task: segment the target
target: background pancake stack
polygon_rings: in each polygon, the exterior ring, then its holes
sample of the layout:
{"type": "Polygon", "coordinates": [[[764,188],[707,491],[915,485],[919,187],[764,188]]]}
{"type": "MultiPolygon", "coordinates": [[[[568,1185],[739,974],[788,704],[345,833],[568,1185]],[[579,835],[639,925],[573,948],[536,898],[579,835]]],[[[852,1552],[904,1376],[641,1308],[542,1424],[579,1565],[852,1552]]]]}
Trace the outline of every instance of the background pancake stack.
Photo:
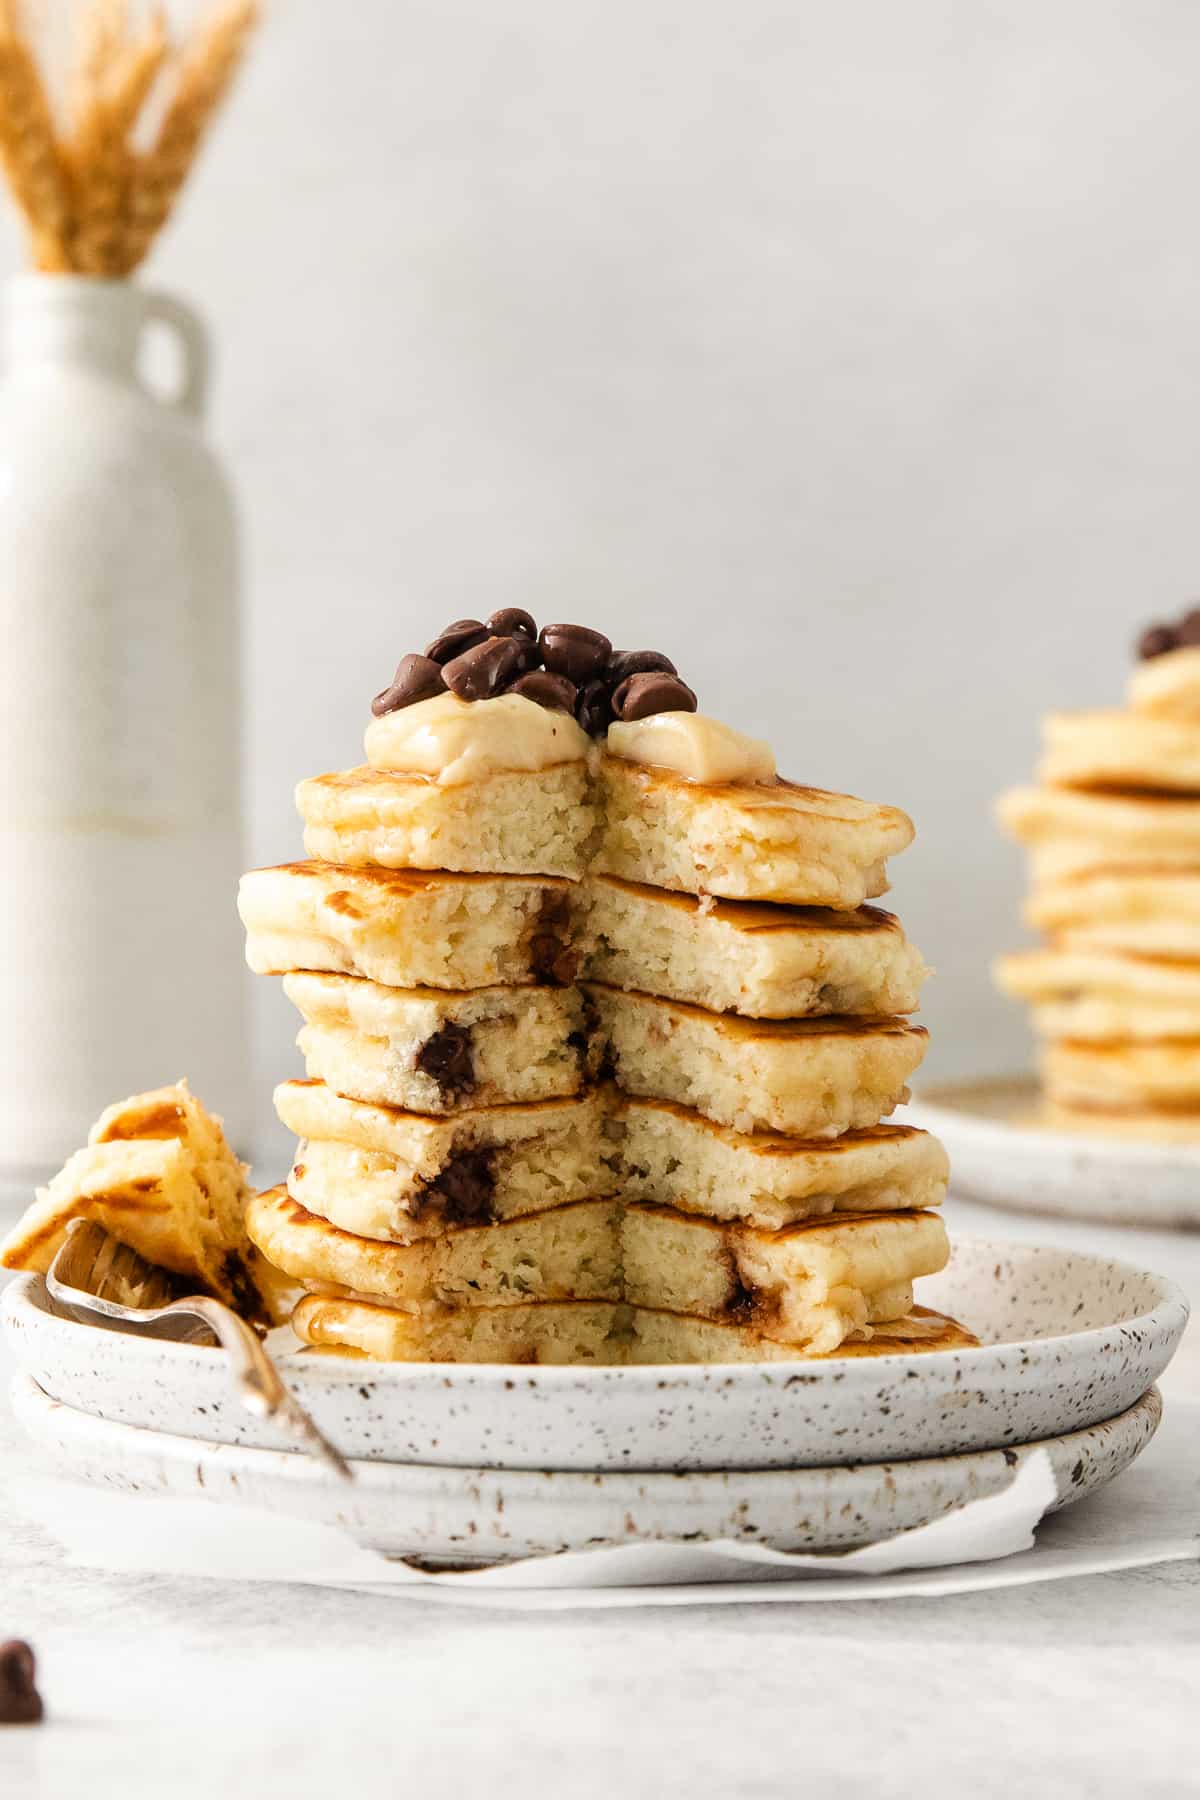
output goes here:
{"type": "Polygon", "coordinates": [[[249,1232],[268,1260],[307,1288],[294,1322],[308,1342],[388,1358],[606,1362],[783,1358],[829,1353],[842,1344],[961,1342],[950,1323],[913,1307],[912,1280],[943,1266],[949,1250],[938,1213],[948,1174],[943,1150],[928,1134],[885,1123],[925,1050],[925,1031],[908,1023],[926,970],[893,917],[860,902],[884,886],[883,857],[912,838],[903,814],[781,784],[709,786],[593,752],[578,769],[586,829],[562,811],[572,767],[479,776],[469,791],[386,767],[376,734],[372,767],[301,785],[309,851],[342,844],[342,856],[248,874],[240,898],[252,968],[280,975],[305,1021],[299,1037],[309,1077],[276,1090],[279,1115],[301,1140],[288,1183],[251,1201],[249,1232]],[[440,840],[461,842],[462,818],[488,819],[475,869],[416,869],[438,834],[441,804],[455,820],[440,840]],[[744,818],[755,807],[770,814],[773,851],[721,861],[721,838],[745,846],[744,818]],[[523,865],[530,843],[550,844],[551,875],[523,865]],[[756,879],[773,903],[716,899],[723,885],[743,895],[756,879]],[[676,892],[631,876],[671,869],[676,892]],[[816,875],[780,895],[806,861],[816,875]],[[331,792],[354,816],[329,814],[331,792]],[[689,844],[707,844],[703,870],[689,844]]]}
{"type": "Polygon", "coordinates": [[[1029,1003],[1042,1044],[1041,1063],[1047,1114],[1055,1124],[1162,1140],[1200,1139],[1200,647],[1200,613],[1191,613],[1176,626],[1155,626],[1144,635],[1126,709],[1051,716],[1047,721],[1038,787],[1009,793],[1000,804],[1000,820],[1031,852],[1032,888],[1025,917],[1044,934],[1043,947],[999,959],[995,973],[1002,989],[1029,1003]]]}

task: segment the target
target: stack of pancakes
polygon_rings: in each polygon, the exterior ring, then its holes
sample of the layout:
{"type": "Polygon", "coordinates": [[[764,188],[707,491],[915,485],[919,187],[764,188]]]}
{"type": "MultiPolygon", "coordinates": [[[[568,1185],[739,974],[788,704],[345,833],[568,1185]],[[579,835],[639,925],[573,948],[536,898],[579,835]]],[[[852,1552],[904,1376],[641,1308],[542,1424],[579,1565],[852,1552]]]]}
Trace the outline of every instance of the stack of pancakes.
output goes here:
{"type": "Polygon", "coordinates": [[[1025,912],[1028,922],[1044,934],[1044,946],[1000,959],[996,972],[1001,988],[1030,1004],[1038,1035],[1048,1116],[1057,1124],[1157,1139],[1200,1139],[1200,647],[1174,647],[1170,628],[1157,628],[1142,641],[1151,646],[1132,678],[1127,709],[1050,716],[1037,787],[1010,792],[1000,804],[1001,821],[1030,851],[1032,890],[1025,912]]]}
{"type": "Polygon", "coordinates": [[[925,1049],[925,1031],[909,1023],[926,969],[892,916],[863,903],[886,888],[885,861],[913,836],[903,813],[784,782],[706,785],[599,751],[586,762],[496,773],[458,785],[372,765],[303,782],[297,792],[310,860],[247,874],[239,897],[252,969],[280,975],[304,1022],[299,1038],[308,1074],[277,1089],[278,1115],[301,1140],[287,1184],[250,1201],[248,1232],[268,1260],[307,1289],[293,1322],[308,1344],[392,1359],[638,1362],[783,1358],[828,1354],[843,1345],[937,1347],[970,1339],[913,1303],[912,1281],[945,1265],[945,1153],[928,1134],[887,1123],[925,1049]]]}

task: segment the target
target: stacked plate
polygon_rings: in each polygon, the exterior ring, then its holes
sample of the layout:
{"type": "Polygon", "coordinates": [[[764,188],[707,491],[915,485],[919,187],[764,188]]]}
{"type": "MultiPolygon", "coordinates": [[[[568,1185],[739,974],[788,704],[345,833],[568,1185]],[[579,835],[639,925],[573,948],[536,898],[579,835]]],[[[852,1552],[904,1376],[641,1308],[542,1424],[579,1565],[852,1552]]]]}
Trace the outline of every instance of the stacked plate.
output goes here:
{"type": "Polygon", "coordinates": [[[321,1427],[354,1462],[356,1481],[341,1485],[237,1406],[217,1351],[96,1330],[55,1316],[39,1276],[20,1277],[4,1294],[3,1320],[18,1366],[16,1412],[60,1473],[127,1491],[204,1497],[340,1525],[374,1549],[432,1559],[488,1561],[631,1541],[742,1539],[784,1550],[844,1549],[915,1526],[1003,1487],[1036,1444],[1048,1451],[1064,1506],[1123,1471],[1154,1434],[1161,1410],[1154,1384],[1175,1350],[1187,1319],[1187,1302],[1174,1284],[1125,1264],[1079,1253],[961,1240],[948,1269],[922,1284],[921,1300],[970,1324],[982,1345],[930,1355],[840,1356],[803,1363],[608,1368],[375,1363],[299,1350],[282,1357],[287,1378],[321,1427]]]}

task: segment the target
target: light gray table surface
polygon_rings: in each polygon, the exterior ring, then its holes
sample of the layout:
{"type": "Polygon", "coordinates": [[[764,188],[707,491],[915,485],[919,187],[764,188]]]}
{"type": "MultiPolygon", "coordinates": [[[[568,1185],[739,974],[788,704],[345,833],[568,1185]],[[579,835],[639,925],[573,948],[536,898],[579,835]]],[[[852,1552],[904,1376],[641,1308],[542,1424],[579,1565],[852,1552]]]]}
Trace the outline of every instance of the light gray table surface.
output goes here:
{"type": "MultiPolygon", "coordinates": [[[[1200,1566],[1185,1564],[941,1600],[512,1614],[300,1588],[107,1575],[63,1569],[57,1547],[5,1499],[6,1480],[37,1465],[0,1401],[0,1636],[24,1635],[38,1648],[50,1718],[44,1728],[0,1731],[0,1800],[88,1800],[123,1795],[212,1800],[277,1793],[291,1800],[381,1800],[385,1796],[683,1796],[983,1797],[1200,1795],[1200,1566]]],[[[1036,1221],[957,1203],[955,1229],[1104,1248],[1172,1275],[1200,1298],[1200,1238],[1036,1221]]],[[[1200,1398],[1200,1326],[1194,1324],[1162,1386],[1169,1410],[1200,1398]]]]}

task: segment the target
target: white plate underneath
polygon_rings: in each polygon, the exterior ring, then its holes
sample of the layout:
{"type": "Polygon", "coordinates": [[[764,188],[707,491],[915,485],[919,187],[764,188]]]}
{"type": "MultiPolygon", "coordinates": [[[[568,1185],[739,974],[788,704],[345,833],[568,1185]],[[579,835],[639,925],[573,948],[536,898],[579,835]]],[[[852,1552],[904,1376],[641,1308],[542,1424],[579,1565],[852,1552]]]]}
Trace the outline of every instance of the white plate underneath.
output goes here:
{"type": "Polygon", "coordinates": [[[1138,1226],[1200,1229],[1200,1145],[1157,1143],[1100,1134],[1090,1135],[1036,1124],[1040,1089],[1033,1077],[1000,1077],[932,1088],[919,1094],[904,1114],[904,1122],[925,1128],[941,1139],[950,1157],[952,1191],[964,1197],[1011,1209],[1138,1226]]]}
{"type": "MultiPolygon", "coordinates": [[[[281,1365],[297,1395],[344,1455],[369,1461],[532,1470],[714,1470],[821,1467],[989,1450],[1068,1433],[1123,1413],[1156,1381],[1173,1353],[1187,1319],[1187,1301],[1171,1282],[1122,1262],[1074,1251],[957,1239],[948,1269],[918,1285],[921,1300],[962,1320],[983,1339],[981,1347],[928,1353],[776,1363],[629,1367],[371,1363],[344,1358],[292,1355],[281,1365]]],[[[17,1362],[46,1392],[82,1412],[187,1438],[276,1450],[288,1446],[280,1430],[243,1412],[233,1396],[223,1358],[216,1351],[98,1329],[53,1315],[40,1277],[24,1276],[5,1292],[0,1310],[17,1362]]]]}
{"type": "MultiPolygon", "coordinates": [[[[217,1445],[100,1420],[53,1401],[27,1376],[17,1376],[13,1389],[14,1412],[61,1475],[119,1491],[257,1506],[285,1516],[344,1527],[360,1542],[387,1554],[465,1561],[502,1559],[645,1541],[741,1540],[792,1552],[850,1548],[929,1521],[973,1499],[1001,1490],[1035,1445],[940,1458],[795,1470],[669,1473],[606,1473],[507,1471],[359,1462],[349,1486],[300,1453],[217,1445]]],[[[1080,1499],[1124,1470],[1152,1438],[1161,1418],[1162,1401],[1154,1388],[1116,1419],[1044,1441],[1058,1485],[1058,1507],[1080,1499]]]]}

